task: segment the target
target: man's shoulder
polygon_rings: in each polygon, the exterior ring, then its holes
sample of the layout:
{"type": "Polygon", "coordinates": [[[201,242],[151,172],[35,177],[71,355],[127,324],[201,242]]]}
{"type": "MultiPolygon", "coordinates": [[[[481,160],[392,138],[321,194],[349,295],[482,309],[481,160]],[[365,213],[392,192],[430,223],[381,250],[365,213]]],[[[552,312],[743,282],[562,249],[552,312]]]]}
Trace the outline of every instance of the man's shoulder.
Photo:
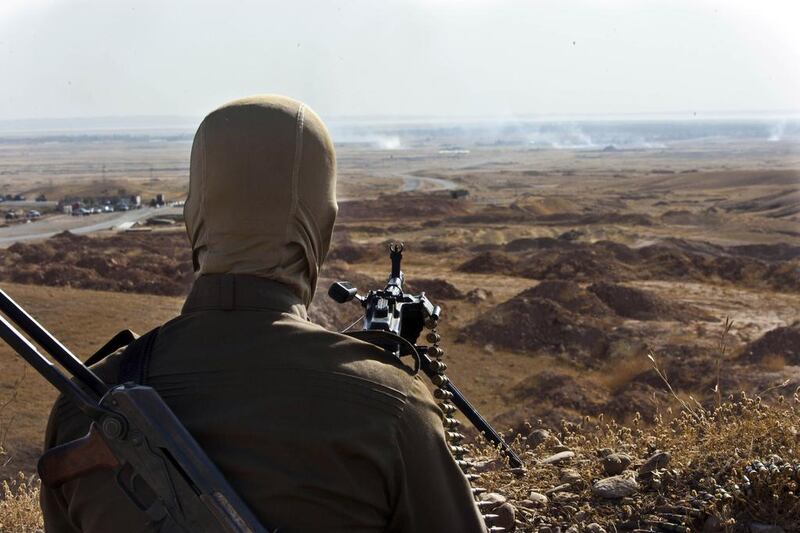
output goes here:
{"type": "Polygon", "coordinates": [[[378,346],[342,333],[327,330],[313,323],[309,323],[306,327],[310,342],[317,348],[310,352],[322,357],[327,362],[331,364],[331,370],[381,384],[402,392],[405,396],[413,388],[416,377],[413,358],[408,355],[400,358],[378,346]]]}
{"type": "Polygon", "coordinates": [[[292,382],[290,374],[299,372],[307,377],[327,375],[331,380],[340,379],[355,384],[372,384],[389,389],[390,394],[399,393],[403,399],[414,386],[413,358],[409,357],[398,358],[377,346],[342,333],[328,330],[319,325],[291,314],[233,313],[226,315],[195,313],[170,322],[161,330],[156,344],[154,365],[160,360],[171,366],[182,367],[186,366],[231,367],[244,368],[256,375],[270,376],[270,383],[281,381],[276,377],[282,375],[292,382]],[[159,357],[171,353],[170,358],[159,357]]]}

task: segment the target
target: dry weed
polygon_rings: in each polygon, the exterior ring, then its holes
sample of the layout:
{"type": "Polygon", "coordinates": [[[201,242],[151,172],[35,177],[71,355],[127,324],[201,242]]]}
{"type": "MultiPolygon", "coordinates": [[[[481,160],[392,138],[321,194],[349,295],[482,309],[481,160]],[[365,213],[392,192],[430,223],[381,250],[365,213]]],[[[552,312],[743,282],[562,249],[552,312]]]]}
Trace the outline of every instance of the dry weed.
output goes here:
{"type": "MultiPolygon", "coordinates": [[[[679,409],[675,412],[669,407],[657,415],[655,424],[644,426],[638,416],[627,426],[605,421],[602,415],[595,418],[586,417],[580,424],[563,423],[561,428],[550,430],[553,438],[531,447],[526,436],[517,434],[514,445],[526,460],[528,468],[521,477],[502,467],[482,472],[480,483],[490,491],[504,494],[517,510],[517,532],[560,530],[583,531],[593,522],[609,531],[638,530],[651,531],[693,531],[750,532],[750,523],[773,524],[788,531],[800,531],[800,449],[800,399],[797,392],[790,398],[781,397],[772,405],[744,395],[738,398],[729,397],[714,409],[705,409],[676,397],[679,409]],[[609,475],[603,469],[603,456],[612,452],[629,455],[633,462],[622,475],[637,479],[640,489],[628,497],[612,500],[602,498],[592,492],[593,483],[609,475]],[[576,455],[569,463],[556,466],[540,462],[557,450],[570,449],[576,455]],[[668,462],[648,474],[642,465],[660,451],[669,454],[668,462]],[[533,491],[548,495],[549,502],[538,506],[529,495],[533,491]],[[565,472],[576,471],[580,478],[565,485],[565,472]]],[[[481,462],[500,463],[496,450],[480,443],[471,448],[481,462]]]]}
{"type": "Polygon", "coordinates": [[[0,496],[0,533],[33,533],[43,528],[43,521],[39,505],[40,482],[34,478],[27,479],[21,472],[16,479],[11,481],[3,481],[0,496]]]}

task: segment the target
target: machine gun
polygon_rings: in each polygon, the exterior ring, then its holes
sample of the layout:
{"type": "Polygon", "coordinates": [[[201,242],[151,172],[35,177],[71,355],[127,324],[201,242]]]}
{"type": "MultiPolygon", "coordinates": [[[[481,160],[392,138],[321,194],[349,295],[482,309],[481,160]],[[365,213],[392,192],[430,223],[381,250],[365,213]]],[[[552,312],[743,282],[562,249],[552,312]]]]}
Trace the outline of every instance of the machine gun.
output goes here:
{"type": "Polygon", "coordinates": [[[55,487],[98,468],[114,468],[118,482],[129,498],[156,524],[161,524],[159,531],[191,533],[267,533],[214,464],[153,388],[132,383],[110,386],[105,383],[4,292],[0,289],[0,310],[75,378],[70,380],[4,317],[0,316],[0,337],[93,421],[87,437],[54,448],[45,453],[39,463],[40,477],[45,485],[55,487]]]}
{"type": "MultiPolygon", "coordinates": [[[[440,306],[433,304],[425,294],[411,295],[403,292],[404,275],[401,269],[402,253],[404,248],[402,243],[391,243],[389,247],[391,264],[391,271],[385,288],[369,291],[366,296],[358,294],[358,289],[348,282],[342,281],[334,283],[329,288],[329,296],[339,304],[356,300],[364,309],[363,327],[361,331],[353,331],[350,335],[380,346],[400,357],[410,355],[415,359],[415,370],[422,369],[436,387],[434,394],[439,401],[445,418],[445,425],[448,430],[453,430],[459,424],[450,416],[457,407],[483,436],[500,449],[512,468],[524,468],[521,459],[505,441],[468,401],[461,392],[444,373],[448,365],[441,360],[444,352],[438,345],[442,337],[436,331],[441,314],[440,306]],[[418,345],[417,341],[424,327],[429,330],[425,339],[432,345],[418,345]]],[[[463,449],[456,444],[450,447],[457,459],[463,457],[463,449]]],[[[458,435],[455,431],[448,431],[448,436],[458,435]]],[[[464,461],[459,461],[463,468],[467,466],[464,461]]]]}

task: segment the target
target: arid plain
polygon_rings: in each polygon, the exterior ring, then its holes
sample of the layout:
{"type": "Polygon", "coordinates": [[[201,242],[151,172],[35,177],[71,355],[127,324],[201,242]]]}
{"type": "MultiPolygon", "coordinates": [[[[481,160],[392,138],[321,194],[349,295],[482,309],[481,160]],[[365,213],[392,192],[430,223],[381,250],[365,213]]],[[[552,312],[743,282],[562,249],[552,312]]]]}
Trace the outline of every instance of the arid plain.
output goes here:
{"type": "MultiPolygon", "coordinates": [[[[529,425],[557,429],[562,419],[577,422],[585,416],[650,421],[677,399],[709,406],[732,393],[762,394],[765,399],[791,393],[800,385],[800,142],[708,138],[672,142],[656,147],[559,149],[529,145],[472,145],[467,149],[421,143],[400,150],[351,143],[338,146],[340,212],[330,253],[312,308],[312,317],[327,328],[342,329],[359,317],[359,308],[327,300],[327,285],[344,278],[364,290],[381,287],[389,271],[386,244],[393,239],[406,243],[404,266],[408,290],[423,291],[444,309],[442,330],[450,376],[482,413],[504,431],[529,431],[529,425]]],[[[104,231],[85,236],[66,235],[12,245],[0,252],[1,287],[84,359],[120,329],[129,328],[141,333],[178,312],[192,278],[188,245],[179,221],[173,226],[147,226],[135,231],[104,231]]],[[[189,140],[162,143],[121,138],[47,143],[21,140],[0,144],[0,190],[33,196],[100,195],[118,191],[183,199],[187,186],[189,140]]],[[[0,348],[0,436],[4,446],[3,475],[33,470],[54,391],[4,344],[0,348]]]]}

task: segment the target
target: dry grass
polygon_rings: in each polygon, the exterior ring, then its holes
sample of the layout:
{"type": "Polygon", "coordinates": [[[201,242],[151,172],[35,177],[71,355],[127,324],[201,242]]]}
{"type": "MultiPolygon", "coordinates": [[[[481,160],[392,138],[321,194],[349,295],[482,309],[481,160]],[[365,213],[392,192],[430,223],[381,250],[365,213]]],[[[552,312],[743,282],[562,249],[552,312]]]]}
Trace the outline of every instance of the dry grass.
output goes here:
{"type": "MultiPolygon", "coordinates": [[[[35,476],[28,477],[20,471],[14,479],[3,479],[0,488],[0,533],[7,532],[22,533],[33,532],[42,528],[43,524],[39,503],[40,482],[35,476]]],[[[13,414],[9,416],[4,416],[15,403],[24,374],[21,378],[16,381],[8,398],[0,399],[0,479],[2,479],[11,459],[4,449],[5,437],[9,429],[13,424],[13,414]]]]}
{"type": "MultiPolygon", "coordinates": [[[[778,525],[788,532],[800,530],[800,501],[797,490],[800,474],[799,428],[800,398],[797,393],[768,406],[757,398],[730,398],[717,408],[692,414],[667,408],[654,425],[644,428],[636,417],[630,427],[606,422],[602,416],[575,425],[566,423],[541,445],[531,447],[524,436],[517,436],[514,445],[529,466],[522,476],[502,467],[482,473],[481,484],[491,491],[503,494],[516,509],[517,531],[528,532],[575,526],[582,532],[593,522],[610,531],[638,528],[647,531],[699,531],[707,523],[719,526],[708,531],[731,532],[747,531],[751,522],[778,525]],[[592,483],[603,476],[600,456],[610,450],[634,457],[633,469],[657,450],[669,452],[671,460],[648,479],[638,474],[640,490],[632,496],[619,500],[604,500],[592,494],[592,483]],[[579,473],[580,481],[549,495],[549,503],[538,507],[528,499],[531,491],[543,493],[560,485],[566,468],[536,463],[556,450],[559,445],[567,447],[577,455],[567,467],[579,473]],[[746,473],[753,463],[756,467],[755,473],[746,473]]],[[[38,505],[39,481],[20,473],[15,480],[3,483],[0,499],[0,532],[34,532],[43,525],[38,505]]],[[[501,464],[495,449],[480,443],[471,447],[474,456],[494,464],[501,464]]],[[[626,475],[636,477],[637,473],[631,469],[626,475]]]]}
{"type": "MultiPolygon", "coordinates": [[[[515,446],[520,449],[529,467],[520,478],[504,468],[483,473],[481,482],[488,490],[502,493],[517,509],[517,531],[537,531],[545,527],[577,527],[580,532],[593,522],[610,531],[636,529],[659,531],[701,531],[707,522],[708,531],[731,532],[749,531],[750,523],[775,524],[787,531],[800,531],[800,448],[800,398],[797,391],[790,398],[779,397],[772,405],[744,395],[737,399],[730,397],[719,406],[710,410],[694,405],[689,411],[681,407],[675,412],[668,408],[657,416],[656,423],[645,427],[636,417],[629,426],[604,422],[604,417],[586,418],[579,424],[566,423],[552,434],[556,437],[538,446],[530,446],[525,436],[517,435],[515,446]],[[601,456],[611,450],[629,455],[634,463],[623,475],[638,478],[640,490],[629,497],[618,500],[605,500],[592,494],[593,483],[604,477],[601,456]],[[528,501],[531,490],[543,493],[562,484],[565,467],[579,472],[580,480],[549,495],[550,501],[543,507],[528,501]],[[644,476],[635,469],[658,450],[670,453],[669,463],[656,470],[653,477],[644,476]],[[558,450],[561,444],[577,454],[570,464],[558,467],[537,462],[558,450]]],[[[484,460],[497,459],[497,452],[483,445],[474,448],[476,455],[484,460]]]]}
{"type": "Polygon", "coordinates": [[[8,481],[3,481],[0,496],[0,533],[32,533],[40,530],[43,526],[43,521],[39,505],[40,482],[34,478],[27,478],[21,472],[16,480],[8,481]]]}

